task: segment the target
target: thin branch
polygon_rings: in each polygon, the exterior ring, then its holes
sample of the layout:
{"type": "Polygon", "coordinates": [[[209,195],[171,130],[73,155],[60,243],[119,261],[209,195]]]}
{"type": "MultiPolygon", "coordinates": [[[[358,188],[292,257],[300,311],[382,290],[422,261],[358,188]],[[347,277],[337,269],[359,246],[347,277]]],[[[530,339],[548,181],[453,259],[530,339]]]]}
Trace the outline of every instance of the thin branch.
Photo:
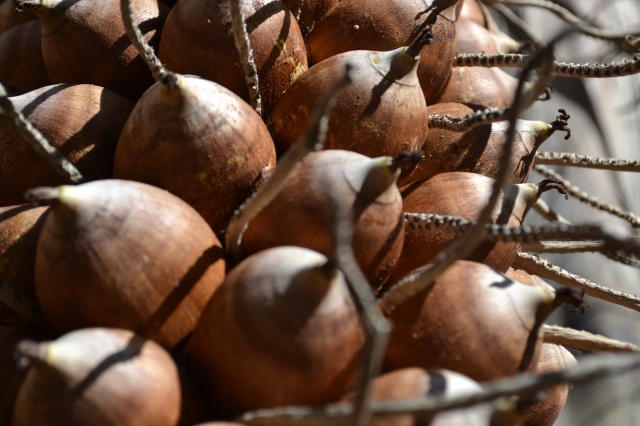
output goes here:
{"type": "Polygon", "coordinates": [[[569,194],[576,199],[589,205],[597,209],[611,214],[621,218],[630,223],[633,228],[640,228],[640,217],[631,212],[625,210],[617,206],[607,203],[601,201],[587,192],[575,185],[570,181],[546,166],[540,165],[534,165],[534,170],[539,173],[549,178],[560,182],[569,194]]]}
{"type": "Polygon", "coordinates": [[[155,81],[160,81],[167,77],[167,71],[155,53],[152,47],[145,41],[142,33],[138,25],[134,22],[131,4],[131,0],[120,0],[120,5],[121,13],[125,28],[130,41],[135,47],[144,60],[150,70],[155,81]]]}
{"type": "Polygon", "coordinates": [[[522,245],[522,250],[527,252],[546,253],[565,253],[588,252],[600,252],[607,249],[607,245],[604,241],[592,240],[588,240],[584,241],[531,241],[527,242],[522,245]]]}
{"type": "Polygon", "coordinates": [[[499,4],[515,6],[528,6],[540,8],[547,10],[551,12],[570,25],[577,31],[595,38],[616,42],[624,42],[626,37],[631,34],[640,34],[640,28],[622,30],[616,29],[605,29],[594,26],[586,22],[572,13],[572,12],[556,3],[546,0],[483,0],[484,3],[491,4],[499,4]]]}
{"type": "Polygon", "coordinates": [[[515,269],[522,269],[531,274],[536,275],[544,279],[552,280],[562,285],[582,289],[587,295],[619,305],[640,312],[640,297],[615,290],[569,272],[555,265],[548,260],[526,253],[519,252],[511,266],[515,269]]]}
{"type": "Polygon", "coordinates": [[[23,296],[12,287],[4,282],[0,281],[0,303],[6,306],[22,318],[35,326],[41,330],[47,330],[48,328],[46,321],[36,304],[23,296]]]}
{"type": "MultiPolygon", "coordinates": [[[[572,241],[591,240],[602,240],[603,250],[620,251],[640,257],[640,242],[635,238],[621,237],[608,231],[599,224],[576,224],[553,223],[540,225],[523,225],[514,227],[502,224],[485,224],[485,239],[495,242],[506,241],[516,242],[524,244],[535,243],[546,240],[568,240],[572,241]]],[[[440,228],[449,228],[460,234],[466,232],[474,226],[476,222],[455,216],[438,215],[434,214],[404,212],[403,217],[409,230],[428,230],[440,228]]]]}
{"type": "MultiPolygon", "coordinates": [[[[443,251],[437,255],[432,264],[406,276],[393,286],[381,299],[381,305],[386,313],[390,313],[398,306],[407,300],[431,286],[438,275],[443,272],[457,260],[466,257],[483,240],[486,232],[486,225],[490,222],[492,214],[497,204],[504,187],[508,184],[509,169],[507,165],[512,154],[515,138],[517,115],[522,111],[530,106],[546,88],[551,78],[551,65],[553,60],[551,47],[556,43],[552,42],[549,46],[535,54],[530,64],[521,72],[513,103],[507,115],[509,123],[504,145],[501,150],[498,164],[502,164],[493,183],[492,192],[486,204],[478,216],[477,222],[460,238],[454,241],[443,251]],[[541,61],[543,65],[538,68],[538,79],[529,90],[524,90],[525,82],[531,72],[541,61]]],[[[564,34],[554,40],[559,40],[564,34]]]]}
{"type": "Polygon", "coordinates": [[[504,5],[500,4],[491,4],[490,6],[504,17],[506,21],[513,25],[515,27],[532,43],[534,47],[539,48],[543,47],[546,43],[537,35],[537,31],[530,27],[529,24],[510,9],[504,5]]]}
{"type": "Polygon", "coordinates": [[[53,167],[55,171],[69,183],[79,183],[83,181],[83,177],[78,169],[68,160],[43,136],[41,132],[37,129],[25,118],[21,112],[15,109],[13,104],[9,98],[5,88],[0,82],[0,108],[5,115],[11,120],[22,138],[26,140],[33,149],[53,167]]]}
{"type": "Polygon", "coordinates": [[[631,343],[620,341],[596,334],[564,327],[557,326],[545,325],[543,328],[543,338],[544,342],[562,345],[574,349],[586,352],[640,352],[640,347],[631,343]]]}
{"type": "MultiPolygon", "coordinates": [[[[632,75],[640,72],[640,58],[634,56],[630,62],[626,60],[622,63],[602,64],[594,64],[588,63],[582,64],[562,62],[554,62],[553,67],[553,72],[554,76],[583,78],[605,78],[632,75]]],[[[456,55],[455,59],[454,66],[464,66],[468,67],[472,66],[491,67],[521,67],[527,64],[529,59],[528,55],[513,53],[498,53],[494,54],[478,53],[461,53],[456,55]]]]}
{"type": "Polygon", "coordinates": [[[557,222],[561,223],[570,224],[571,222],[555,211],[540,197],[532,207],[534,210],[546,219],[553,222],[557,222]]]}
{"type": "MultiPolygon", "coordinates": [[[[615,375],[619,375],[640,368],[640,353],[629,354],[603,354],[584,357],[575,365],[561,371],[538,375],[530,373],[516,375],[508,378],[485,383],[482,389],[456,396],[431,395],[427,398],[395,401],[381,401],[372,403],[372,413],[377,416],[404,415],[414,415],[420,419],[429,419],[441,412],[470,407],[512,395],[534,395],[543,390],[556,385],[566,383],[580,384],[615,375]]],[[[351,404],[340,403],[317,407],[283,407],[259,410],[242,415],[238,421],[255,426],[279,425],[277,426],[302,425],[325,426],[346,425],[345,421],[351,414],[351,404]]]]}
{"type": "Polygon", "coordinates": [[[347,66],[341,80],[328,90],[326,94],[318,103],[311,119],[309,127],[301,140],[288,149],[286,153],[280,160],[271,178],[255,193],[251,196],[237,209],[228,225],[225,240],[226,249],[234,260],[241,258],[242,253],[241,244],[243,235],[249,223],[282,189],[289,175],[306,156],[310,152],[321,149],[325,143],[329,120],[329,115],[333,106],[335,98],[352,80],[351,67],[347,66]]]}
{"type": "Polygon", "coordinates": [[[610,170],[615,171],[623,171],[640,172],[640,161],[636,160],[629,160],[614,158],[608,158],[594,157],[573,153],[540,151],[536,153],[535,162],[537,164],[565,166],[610,170]]]}
{"type": "Polygon", "coordinates": [[[336,214],[334,260],[347,279],[352,296],[357,307],[364,327],[367,333],[367,340],[363,352],[363,368],[358,385],[358,389],[352,421],[355,426],[364,426],[369,423],[371,416],[369,405],[372,381],[380,372],[391,326],[377,306],[377,302],[370,285],[357,263],[352,247],[354,214],[341,203],[334,199],[334,210],[336,214]]]}
{"type": "Polygon", "coordinates": [[[244,5],[244,0],[230,0],[230,10],[232,21],[232,31],[236,48],[238,52],[240,61],[242,65],[249,94],[250,102],[258,114],[262,116],[262,103],[259,91],[259,83],[257,67],[251,47],[245,20],[244,5]]]}

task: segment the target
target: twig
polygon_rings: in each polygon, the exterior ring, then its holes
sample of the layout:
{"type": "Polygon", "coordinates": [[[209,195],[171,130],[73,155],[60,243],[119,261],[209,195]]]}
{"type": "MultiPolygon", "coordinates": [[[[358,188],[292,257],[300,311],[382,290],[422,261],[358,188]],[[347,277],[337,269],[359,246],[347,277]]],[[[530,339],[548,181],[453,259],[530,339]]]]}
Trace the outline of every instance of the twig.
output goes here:
{"type": "Polygon", "coordinates": [[[353,234],[354,211],[349,209],[337,200],[334,200],[334,210],[336,214],[334,260],[347,279],[352,296],[357,307],[364,327],[367,333],[367,340],[363,352],[363,362],[364,366],[359,381],[352,421],[355,426],[364,426],[369,423],[371,415],[368,403],[371,391],[371,382],[380,372],[391,327],[378,307],[377,302],[370,285],[358,265],[352,248],[353,234]]]}
{"type": "Polygon", "coordinates": [[[629,160],[614,158],[606,158],[594,157],[573,153],[540,151],[536,153],[535,162],[537,164],[565,166],[610,170],[615,171],[623,171],[640,172],[640,161],[636,160],[629,160]]]}
{"type": "Polygon", "coordinates": [[[557,212],[552,209],[543,199],[539,198],[536,202],[532,207],[534,210],[546,219],[553,222],[557,222],[569,224],[572,223],[557,212]]]}
{"type": "Polygon", "coordinates": [[[635,295],[629,294],[609,288],[567,271],[555,265],[548,260],[526,253],[519,252],[511,266],[515,269],[522,269],[531,274],[536,275],[544,279],[552,280],[562,285],[582,289],[587,295],[619,305],[640,312],[640,298],[635,295]]]}
{"type": "Polygon", "coordinates": [[[47,323],[39,309],[35,303],[29,300],[16,291],[12,286],[4,282],[0,281],[0,303],[6,306],[21,317],[41,330],[48,330],[47,323]]]}
{"type": "Polygon", "coordinates": [[[628,29],[624,30],[612,29],[605,29],[593,26],[575,15],[572,12],[556,3],[546,0],[482,0],[488,4],[500,4],[516,6],[528,6],[541,8],[550,11],[570,25],[577,31],[595,38],[610,41],[619,42],[624,42],[626,37],[631,34],[636,34],[640,33],[640,29],[628,29]]]}
{"type": "Polygon", "coordinates": [[[587,352],[640,352],[640,347],[631,343],[615,340],[608,337],[579,330],[557,326],[544,325],[543,330],[543,338],[544,342],[562,345],[574,349],[587,352]]]}
{"type": "Polygon", "coordinates": [[[152,47],[145,41],[142,33],[140,30],[138,25],[134,23],[131,5],[131,0],[120,0],[120,5],[121,13],[125,28],[130,41],[135,47],[149,68],[155,81],[160,81],[166,78],[168,72],[154,52],[152,47]]]}
{"type": "Polygon", "coordinates": [[[255,193],[251,196],[237,209],[229,223],[225,237],[226,249],[231,255],[232,259],[238,260],[242,255],[241,243],[243,234],[249,223],[280,191],[284,185],[289,175],[308,153],[322,148],[326,139],[329,117],[335,98],[340,91],[352,81],[351,67],[347,66],[343,78],[327,91],[326,95],[320,100],[311,118],[309,127],[300,141],[289,148],[284,156],[282,156],[271,178],[255,193]]]}
{"type": "MultiPolygon", "coordinates": [[[[500,153],[499,162],[503,166],[499,168],[493,184],[491,196],[478,216],[477,222],[460,238],[454,241],[442,252],[437,255],[432,264],[406,276],[393,286],[383,297],[380,303],[386,313],[390,313],[399,305],[429,287],[438,275],[444,271],[457,260],[466,256],[483,240],[486,232],[486,226],[489,222],[503,189],[508,182],[509,169],[507,165],[512,153],[515,138],[517,115],[532,104],[546,88],[551,78],[551,65],[553,60],[551,47],[556,43],[552,42],[549,46],[535,54],[530,64],[524,68],[520,75],[513,103],[507,115],[509,123],[504,144],[500,153]],[[541,60],[543,65],[538,69],[539,78],[528,91],[524,91],[524,84],[532,70],[538,65],[541,60]]],[[[560,35],[555,41],[564,36],[560,35]]]]}
{"type": "Polygon", "coordinates": [[[15,126],[18,132],[36,152],[50,164],[60,176],[70,183],[79,183],[83,181],[83,177],[78,169],[68,160],[43,136],[41,132],[37,129],[25,118],[21,112],[15,109],[13,104],[9,98],[5,87],[0,82],[0,106],[2,113],[8,116],[15,126]]]}
{"type": "Polygon", "coordinates": [[[588,252],[600,252],[607,249],[605,241],[591,240],[585,241],[531,241],[527,242],[522,245],[522,250],[527,252],[546,253],[565,253],[588,252]]]}
{"type": "Polygon", "coordinates": [[[536,31],[530,27],[528,23],[521,18],[510,9],[504,5],[500,4],[490,4],[490,6],[504,17],[506,21],[513,25],[515,27],[532,43],[534,47],[539,48],[543,47],[546,43],[538,36],[536,31]]]}
{"type": "Polygon", "coordinates": [[[244,72],[251,104],[259,115],[262,115],[262,104],[259,89],[259,83],[257,67],[250,44],[249,36],[245,22],[244,3],[245,0],[230,0],[230,10],[232,21],[232,31],[236,48],[238,52],[240,61],[244,72]]]}
{"type": "MultiPolygon", "coordinates": [[[[566,383],[580,384],[606,377],[622,374],[640,368],[640,354],[633,353],[629,354],[603,354],[584,357],[575,365],[561,371],[538,375],[530,373],[522,374],[508,378],[486,383],[482,389],[457,396],[449,396],[431,395],[427,398],[396,401],[382,401],[371,403],[372,414],[379,416],[402,415],[414,415],[421,419],[428,419],[441,412],[469,407],[513,395],[533,395],[540,391],[559,384],[566,383]]],[[[340,403],[319,407],[284,407],[260,410],[244,414],[238,421],[255,426],[277,426],[302,425],[324,426],[346,425],[345,421],[351,414],[351,404],[340,403]]]]}
{"type": "Polygon", "coordinates": [[[617,206],[603,202],[575,185],[570,181],[546,166],[540,165],[534,165],[534,170],[539,173],[551,179],[561,182],[569,194],[576,199],[589,205],[597,209],[611,214],[621,218],[630,223],[633,228],[640,228],[640,217],[617,206]]]}
{"type": "MultiPolygon", "coordinates": [[[[584,78],[604,78],[625,76],[635,74],[640,72],[640,58],[634,56],[630,62],[626,60],[622,63],[602,64],[582,64],[562,62],[554,62],[553,67],[553,72],[554,76],[584,78]]],[[[527,55],[512,53],[498,53],[494,54],[476,53],[461,53],[456,55],[454,65],[455,66],[510,67],[521,67],[527,64],[529,59],[527,55]]]]}
{"type": "MultiPolygon", "coordinates": [[[[623,251],[631,255],[640,256],[640,241],[634,238],[625,238],[611,233],[598,224],[576,224],[553,223],[540,225],[524,225],[512,227],[501,224],[485,224],[485,239],[495,242],[504,241],[510,241],[522,243],[535,243],[546,240],[602,240],[603,250],[623,251]]],[[[433,214],[404,212],[403,217],[408,229],[424,229],[449,228],[461,234],[476,225],[476,222],[459,217],[433,214]]]]}

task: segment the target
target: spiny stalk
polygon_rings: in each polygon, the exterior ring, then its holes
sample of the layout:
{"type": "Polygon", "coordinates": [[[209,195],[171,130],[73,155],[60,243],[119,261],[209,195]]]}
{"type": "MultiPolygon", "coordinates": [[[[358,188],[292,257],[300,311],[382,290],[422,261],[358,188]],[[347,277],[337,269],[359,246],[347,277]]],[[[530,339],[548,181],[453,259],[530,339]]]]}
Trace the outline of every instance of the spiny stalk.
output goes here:
{"type": "Polygon", "coordinates": [[[242,65],[249,94],[250,102],[253,107],[259,115],[262,115],[262,103],[259,91],[259,81],[257,67],[251,47],[245,19],[244,7],[244,0],[230,0],[230,10],[232,22],[232,31],[236,48],[238,52],[240,61],[242,65]]]}
{"type": "Polygon", "coordinates": [[[631,343],[621,341],[604,336],[570,328],[548,325],[543,325],[543,342],[562,345],[574,349],[587,352],[640,352],[640,347],[631,343]]]}
{"type": "Polygon", "coordinates": [[[535,164],[566,166],[599,169],[617,171],[623,171],[640,172],[640,161],[636,160],[628,160],[616,158],[610,158],[594,157],[580,154],[564,152],[556,152],[540,151],[536,153],[535,164]]]}

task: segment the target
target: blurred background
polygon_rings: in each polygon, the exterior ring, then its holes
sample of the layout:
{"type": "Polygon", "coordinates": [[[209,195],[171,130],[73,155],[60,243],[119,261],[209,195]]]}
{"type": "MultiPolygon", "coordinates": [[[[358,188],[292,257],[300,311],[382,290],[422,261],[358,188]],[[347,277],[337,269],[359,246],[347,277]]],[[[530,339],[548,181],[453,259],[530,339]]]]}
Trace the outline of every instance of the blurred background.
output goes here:
{"type": "MultiPolygon", "coordinates": [[[[571,116],[569,122],[573,137],[563,140],[563,133],[556,134],[542,146],[541,150],[579,153],[595,156],[640,160],[640,75],[626,77],[602,79],[579,79],[557,78],[552,83],[554,94],[550,101],[537,103],[525,114],[525,118],[547,121],[552,121],[558,108],[564,108],[571,116]]],[[[578,386],[570,394],[566,409],[556,424],[561,426],[572,425],[640,425],[640,372],[578,386]]],[[[555,313],[548,323],[582,329],[640,345],[640,313],[586,296],[585,300],[588,306],[583,314],[573,312],[569,309],[555,313]]],[[[634,213],[640,213],[640,174],[630,172],[617,172],[569,167],[551,167],[575,184],[606,202],[614,204],[634,213]]],[[[569,271],[612,288],[634,294],[640,293],[640,270],[617,263],[600,254],[584,253],[556,255],[546,253],[541,255],[569,271]]],[[[556,1],[598,26],[615,29],[640,27],[640,0],[567,0],[556,1]]],[[[556,50],[556,60],[568,62],[609,62],[630,59],[617,45],[575,34],[564,40],[556,50]]],[[[543,197],[554,209],[572,222],[596,222],[614,225],[627,234],[640,234],[625,221],[609,214],[594,209],[574,199],[566,200],[551,191],[543,197]]],[[[550,12],[532,7],[510,7],[527,21],[544,40],[549,40],[567,25],[550,12]]],[[[518,32],[501,21],[498,14],[492,11],[502,28],[510,28],[510,33],[517,36],[518,32]]],[[[541,223],[545,220],[533,212],[529,217],[529,223],[541,223]]],[[[542,175],[532,174],[533,181],[542,180],[542,175]]],[[[573,352],[578,358],[584,354],[573,352]]]]}

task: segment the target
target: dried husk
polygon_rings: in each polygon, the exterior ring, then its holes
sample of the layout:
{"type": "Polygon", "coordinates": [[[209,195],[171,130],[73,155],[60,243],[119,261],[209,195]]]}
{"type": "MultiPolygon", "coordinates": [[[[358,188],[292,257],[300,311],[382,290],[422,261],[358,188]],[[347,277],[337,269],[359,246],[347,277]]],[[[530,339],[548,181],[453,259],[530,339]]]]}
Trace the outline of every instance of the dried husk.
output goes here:
{"type": "Polygon", "coordinates": [[[105,426],[109,425],[132,426],[174,426],[177,422],[180,409],[180,386],[176,367],[169,354],[153,341],[145,339],[126,330],[97,328],[76,330],[53,341],[37,344],[33,342],[20,343],[19,349],[28,350],[31,366],[21,387],[16,403],[12,426],[59,426],[105,426]]]}
{"type": "MultiPolygon", "coordinates": [[[[221,84],[243,98],[248,100],[248,91],[231,30],[232,26],[228,0],[213,1],[207,0],[182,0],[171,10],[164,28],[160,46],[159,57],[168,68],[175,72],[186,74],[194,74],[221,84]]],[[[260,92],[264,113],[268,114],[284,92],[307,68],[306,50],[300,29],[295,19],[282,2],[274,0],[253,0],[246,3],[244,9],[249,40],[258,72],[260,92]]]]}
{"type": "Polygon", "coordinates": [[[343,277],[321,254],[301,247],[283,246],[260,252],[246,259],[234,268],[208,305],[190,341],[189,352],[191,363],[207,390],[206,394],[213,406],[229,415],[236,415],[249,410],[286,405],[314,405],[336,400],[345,392],[354,379],[360,367],[360,353],[364,338],[358,315],[343,277]]]}
{"type": "Polygon", "coordinates": [[[356,259],[374,289],[380,288],[388,278],[401,251],[403,242],[402,199],[394,182],[395,177],[383,158],[371,159],[356,153],[340,150],[326,150],[311,154],[291,175],[281,192],[250,223],[242,241],[242,249],[248,255],[267,248],[283,245],[293,245],[310,248],[328,256],[332,255],[334,248],[333,228],[334,220],[334,200],[338,200],[346,208],[356,210],[353,241],[353,247],[356,259]]]}
{"type": "Polygon", "coordinates": [[[47,190],[52,203],[38,243],[35,278],[37,295],[46,318],[57,333],[92,326],[125,328],[135,330],[167,347],[173,347],[193,330],[199,316],[210,297],[223,280],[225,263],[220,242],[200,215],[183,201],[163,190],[141,183],[117,180],[102,180],[77,186],[65,186],[47,190]]]}
{"type": "MultiPolygon", "coordinates": [[[[386,51],[409,45],[420,31],[420,26],[428,15],[423,13],[433,4],[438,4],[439,0],[342,0],[329,11],[315,26],[308,39],[309,50],[313,62],[317,63],[340,53],[356,50],[386,51]]],[[[433,42],[423,47],[420,52],[420,62],[417,73],[427,103],[431,103],[437,94],[441,91],[450,75],[455,53],[455,7],[451,7],[441,12],[432,28],[434,36],[433,42]]]]}
{"type": "MultiPolygon", "coordinates": [[[[436,278],[433,285],[399,306],[388,316],[394,325],[390,338],[384,367],[388,370],[413,366],[425,368],[444,368],[458,372],[478,381],[486,381],[509,376],[518,372],[529,337],[539,315],[548,311],[554,300],[554,294],[544,289],[519,283],[485,265],[468,261],[458,261],[436,278]]],[[[528,370],[536,363],[539,355],[540,336],[537,336],[536,348],[528,370]]]]}
{"type": "MultiPolygon", "coordinates": [[[[113,159],[119,134],[133,106],[130,100],[110,90],[98,86],[86,84],[58,84],[41,88],[10,99],[16,110],[20,111],[30,123],[40,131],[48,141],[79,169],[86,180],[103,179],[112,176],[113,159]]],[[[0,113],[0,197],[0,207],[24,202],[23,194],[27,189],[43,185],[56,185],[65,183],[47,161],[42,158],[19,134],[13,122],[7,117],[0,113]]]]}
{"type": "Polygon", "coordinates": [[[269,176],[276,163],[275,147],[267,128],[257,113],[245,102],[232,92],[216,83],[193,76],[176,75],[175,84],[167,85],[160,81],[153,86],[142,96],[129,117],[120,136],[114,162],[114,177],[139,181],[166,189],[183,199],[198,211],[215,231],[224,229],[236,208],[269,176]]]}

